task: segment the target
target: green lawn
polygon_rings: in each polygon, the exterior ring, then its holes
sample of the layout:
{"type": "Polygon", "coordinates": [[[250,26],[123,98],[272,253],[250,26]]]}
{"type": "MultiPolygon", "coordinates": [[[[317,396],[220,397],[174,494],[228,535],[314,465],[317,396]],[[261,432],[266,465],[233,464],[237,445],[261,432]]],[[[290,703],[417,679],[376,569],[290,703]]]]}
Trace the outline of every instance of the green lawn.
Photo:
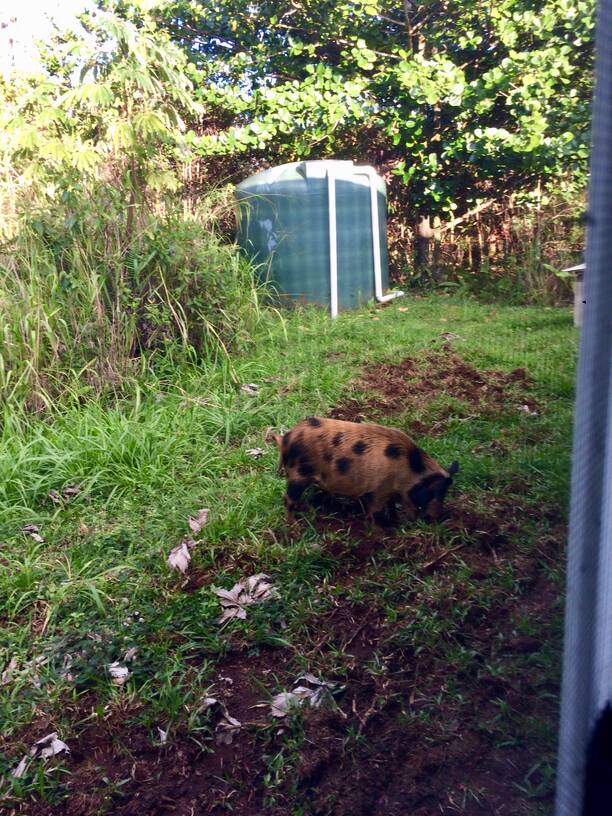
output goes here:
{"type": "MultiPolygon", "coordinates": [[[[485,812],[516,795],[515,813],[549,813],[555,751],[565,513],[568,485],[576,337],[569,310],[491,306],[433,296],[401,299],[384,309],[372,307],[331,321],[317,309],[264,317],[252,352],[205,366],[159,369],[158,378],[142,380],[131,398],[115,404],[86,402],[44,419],[28,419],[5,410],[0,458],[0,672],[14,660],[0,687],[0,769],[7,806],[17,813],[127,813],[139,790],[168,791],[178,758],[210,782],[184,790],[174,812],[258,812],[297,814],[379,813],[351,801],[345,776],[373,789],[363,769],[375,756],[404,756],[406,739],[437,757],[420,783],[430,798],[421,812],[396,780],[408,774],[398,759],[385,777],[392,808],[409,802],[413,813],[440,812],[435,803],[443,775],[450,800],[440,799],[442,812],[485,812]],[[350,386],[368,365],[425,357],[448,331],[453,351],[478,370],[525,368],[533,381],[528,394],[540,408],[533,414],[518,410],[510,397],[507,410],[482,414],[443,394],[429,403],[375,419],[406,428],[412,419],[442,422],[436,434],[416,441],[445,465],[458,458],[462,466],[449,501],[450,519],[433,528],[420,523],[386,534],[356,532],[349,523],[320,524],[312,512],[303,520],[301,536],[286,537],[276,446],[263,442],[266,428],[289,427],[303,416],[326,413],[349,395],[368,397],[350,386]],[[337,709],[292,714],[281,734],[266,708],[251,707],[288,687],[305,670],[346,687],[335,695],[337,709]],[[219,601],[212,590],[261,571],[270,575],[280,597],[249,609],[246,619],[218,627],[219,601]],[[187,518],[203,506],[211,509],[185,579],[167,569],[166,556],[189,532],[187,518]],[[48,762],[33,760],[21,780],[7,775],[35,740],[55,730],[72,751],[48,762]],[[207,693],[222,699],[244,727],[232,746],[215,744],[216,710],[202,704],[207,693]],[[113,685],[106,667],[137,646],[125,687],[113,685]],[[472,771],[467,782],[459,772],[477,758],[506,782],[472,771]],[[79,495],[56,505],[47,494],[78,484],[79,495]],[[147,785],[128,771],[136,761],[148,767],[147,785]],[[313,751],[321,753],[324,770],[309,778],[313,751]],[[37,524],[42,543],[19,531],[26,524],[37,524]],[[261,386],[254,397],[239,391],[244,382],[261,386]],[[452,754],[459,730],[466,755],[452,754]],[[264,447],[262,458],[249,458],[246,449],[264,447]],[[169,733],[165,746],[158,746],[158,726],[169,733]],[[224,698],[224,675],[234,680],[224,698]],[[202,811],[204,799],[219,808],[202,811]]],[[[148,805],[140,798],[141,813],[167,812],[148,805]]]]}

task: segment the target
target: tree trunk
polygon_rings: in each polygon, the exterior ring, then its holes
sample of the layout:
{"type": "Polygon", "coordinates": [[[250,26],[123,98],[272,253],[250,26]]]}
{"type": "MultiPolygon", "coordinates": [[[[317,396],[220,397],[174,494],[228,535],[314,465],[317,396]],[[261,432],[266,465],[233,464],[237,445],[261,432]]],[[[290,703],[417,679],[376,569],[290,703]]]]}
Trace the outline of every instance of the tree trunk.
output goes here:
{"type": "Polygon", "coordinates": [[[421,216],[416,220],[415,231],[415,265],[418,269],[422,269],[431,265],[432,255],[432,243],[433,231],[431,225],[431,221],[429,216],[421,216]]]}

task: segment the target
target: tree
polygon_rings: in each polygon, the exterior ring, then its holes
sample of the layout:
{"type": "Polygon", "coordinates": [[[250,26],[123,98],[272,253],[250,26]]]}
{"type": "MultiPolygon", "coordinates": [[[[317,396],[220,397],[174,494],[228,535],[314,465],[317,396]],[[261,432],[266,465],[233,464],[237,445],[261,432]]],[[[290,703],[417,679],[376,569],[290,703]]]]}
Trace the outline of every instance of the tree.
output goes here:
{"type": "Polygon", "coordinates": [[[198,107],[193,99],[191,82],[185,74],[186,56],[165,34],[149,26],[136,26],[109,13],[85,20],[89,33],[88,38],[58,36],[45,61],[53,73],[45,77],[17,77],[3,86],[0,129],[5,135],[1,149],[14,186],[30,196],[43,190],[49,195],[92,187],[104,180],[114,188],[117,201],[123,200],[126,216],[126,240],[129,244],[134,209],[147,192],[176,190],[180,182],[176,172],[178,164],[191,158],[189,143],[182,115],[198,115],[198,107]]]}
{"type": "MultiPolygon", "coordinates": [[[[355,0],[348,2],[305,0],[250,2],[243,0],[172,0],[152,5],[151,13],[190,57],[192,78],[209,116],[232,124],[199,140],[198,147],[202,155],[244,152],[268,162],[330,156],[365,159],[394,174],[396,199],[421,219],[458,217],[494,198],[562,178],[568,183],[584,185],[588,156],[594,14],[595,0],[454,0],[355,0]]],[[[142,4],[122,3],[121,12],[143,22],[142,4]]]]}

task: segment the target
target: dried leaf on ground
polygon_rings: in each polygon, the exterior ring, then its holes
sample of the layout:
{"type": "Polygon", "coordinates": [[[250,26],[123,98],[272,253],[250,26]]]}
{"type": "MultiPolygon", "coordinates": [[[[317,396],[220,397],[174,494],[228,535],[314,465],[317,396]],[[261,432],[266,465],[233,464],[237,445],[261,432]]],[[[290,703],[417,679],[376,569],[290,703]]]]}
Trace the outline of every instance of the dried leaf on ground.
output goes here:
{"type": "Polygon", "coordinates": [[[64,751],[69,752],[69,748],[63,741],[58,738],[57,732],[53,732],[36,742],[30,752],[31,757],[40,757],[43,759],[47,759],[64,751]]]}
{"type": "Polygon", "coordinates": [[[530,408],[527,404],[522,404],[519,410],[529,416],[538,416],[538,412],[537,411],[530,408]]]}
{"type": "Polygon", "coordinates": [[[190,539],[183,539],[180,544],[173,548],[169,555],[167,562],[170,569],[177,570],[184,574],[185,574],[189,566],[191,559],[191,555],[190,550],[196,546],[194,541],[190,539]]]}
{"type": "Polygon", "coordinates": [[[450,332],[446,332],[446,333],[441,334],[441,338],[447,341],[458,340],[464,340],[465,338],[458,334],[450,332]]]}
{"type": "Polygon", "coordinates": [[[53,489],[48,492],[47,496],[54,504],[61,504],[65,501],[68,501],[81,493],[82,489],[79,485],[73,484],[68,484],[60,491],[53,489]]]}
{"type": "Polygon", "coordinates": [[[164,745],[167,741],[168,731],[163,730],[159,727],[157,727],[159,737],[159,741],[161,745],[164,745]]]}
{"type": "Polygon", "coordinates": [[[205,697],[204,697],[202,702],[204,709],[209,708],[214,706],[218,704],[218,700],[216,698],[207,696],[205,697]]]}
{"type": "Polygon", "coordinates": [[[58,738],[57,732],[53,732],[35,743],[30,750],[21,760],[11,773],[14,778],[21,778],[25,773],[28,763],[32,759],[40,758],[46,760],[53,756],[63,752],[69,753],[69,748],[63,741],[58,738]]]}
{"type": "Polygon", "coordinates": [[[130,675],[130,673],[127,667],[122,665],[119,661],[116,661],[107,667],[113,683],[118,686],[123,686],[127,681],[130,675]]]}
{"type": "Polygon", "coordinates": [[[20,531],[28,535],[37,543],[44,543],[44,539],[39,533],[39,527],[33,524],[29,524],[24,526],[20,531]]]}
{"type": "Polygon", "coordinates": [[[82,488],[78,485],[74,484],[70,484],[65,486],[62,490],[62,494],[65,498],[69,498],[77,495],[81,493],[82,488]]]}
{"type": "Polygon", "coordinates": [[[73,659],[71,654],[68,653],[64,654],[62,670],[60,673],[61,678],[68,682],[74,682],[74,677],[71,671],[72,663],[73,659]]]}
{"type": "Polygon", "coordinates": [[[234,618],[246,619],[246,607],[252,604],[261,602],[278,597],[278,592],[268,580],[269,576],[262,573],[243,579],[233,586],[231,590],[220,589],[214,589],[215,594],[221,599],[221,605],[224,611],[217,622],[224,623],[234,618]]]}
{"type": "Polygon", "coordinates": [[[12,680],[12,676],[16,669],[18,664],[17,660],[15,656],[13,656],[8,664],[5,669],[4,669],[0,678],[0,685],[6,685],[12,680]]]}
{"type": "Polygon", "coordinates": [[[237,735],[241,728],[241,722],[230,716],[226,710],[225,711],[222,718],[215,728],[216,736],[216,740],[217,744],[231,744],[235,736],[237,735]]]}
{"type": "Polygon", "coordinates": [[[253,448],[245,450],[245,454],[253,458],[258,458],[264,455],[265,451],[261,448],[253,448]]]}
{"type": "Polygon", "coordinates": [[[342,690],[337,683],[320,680],[308,672],[297,677],[292,692],[282,692],[274,697],[270,705],[272,717],[280,718],[285,717],[291,708],[299,706],[306,702],[312,707],[318,708],[326,698],[331,699],[331,695],[334,690],[338,691],[342,690]],[[301,680],[311,684],[315,688],[299,685],[301,680]]]}
{"type": "Polygon", "coordinates": [[[199,533],[206,523],[210,511],[207,507],[202,509],[198,510],[198,514],[195,518],[189,515],[188,522],[189,526],[192,532],[195,534],[199,533]]]}
{"type": "Polygon", "coordinates": [[[244,393],[250,396],[256,396],[259,392],[259,386],[254,383],[248,383],[240,386],[240,390],[244,393]]]}
{"type": "Polygon", "coordinates": [[[138,651],[138,647],[133,646],[129,648],[126,652],[123,659],[124,663],[130,662],[130,661],[134,660],[137,655],[138,651]]]}
{"type": "Polygon", "coordinates": [[[300,686],[296,686],[292,692],[282,692],[273,698],[270,707],[272,716],[279,718],[286,716],[290,708],[298,706],[311,697],[314,691],[306,687],[300,686]]]}
{"type": "Polygon", "coordinates": [[[11,771],[11,774],[14,778],[18,779],[22,778],[26,770],[29,758],[29,755],[24,755],[17,766],[11,771]]]}

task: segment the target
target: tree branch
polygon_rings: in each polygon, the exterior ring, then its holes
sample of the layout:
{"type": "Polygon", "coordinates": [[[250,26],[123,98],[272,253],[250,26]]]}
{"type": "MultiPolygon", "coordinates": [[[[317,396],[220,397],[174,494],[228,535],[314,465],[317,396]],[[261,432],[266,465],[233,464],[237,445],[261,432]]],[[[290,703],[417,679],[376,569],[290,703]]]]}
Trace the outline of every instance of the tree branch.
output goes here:
{"type": "Polygon", "coordinates": [[[451,229],[479,214],[493,205],[497,203],[497,199],[490,199],[478,205],[474,208],[458,218],[454,219],[438,229],[440,234],[441,234],[451,229]]]}

